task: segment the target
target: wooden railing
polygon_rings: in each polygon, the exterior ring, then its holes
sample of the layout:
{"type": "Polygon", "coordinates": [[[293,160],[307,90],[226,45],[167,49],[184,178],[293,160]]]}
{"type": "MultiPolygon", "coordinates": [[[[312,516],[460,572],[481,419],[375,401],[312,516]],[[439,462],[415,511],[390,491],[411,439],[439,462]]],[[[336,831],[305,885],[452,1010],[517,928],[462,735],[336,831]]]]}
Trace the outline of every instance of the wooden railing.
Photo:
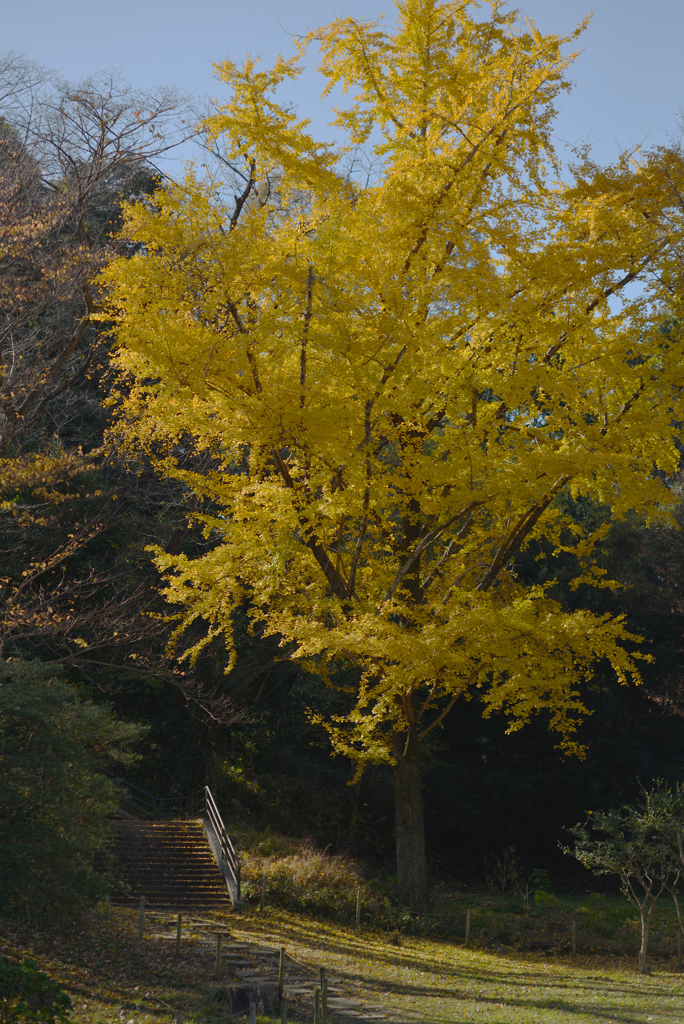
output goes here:
{"type": "Polygon", "coordinates": [[[203,821],[205,834],[215,860],[224,877],[233,907],[241,905],[240,887],[241,865],[235,848],[228,834],[210,788],[205,785],[201,790],[184,797],[157,797],[109,771],[103,769],[103,773],[120,785],[121,789],[120,805],[122,810],[133,817],[153,821],[182,817],[187,819],[201,817],[203,821]]]}

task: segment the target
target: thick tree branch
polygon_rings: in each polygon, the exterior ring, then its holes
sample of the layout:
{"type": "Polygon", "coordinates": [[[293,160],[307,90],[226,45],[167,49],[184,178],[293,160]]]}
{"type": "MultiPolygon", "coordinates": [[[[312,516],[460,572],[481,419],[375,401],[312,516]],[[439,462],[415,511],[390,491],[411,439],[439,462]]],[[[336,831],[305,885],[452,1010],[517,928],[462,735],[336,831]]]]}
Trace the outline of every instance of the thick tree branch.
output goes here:
{"type": "Polygon", "coordinates": [[[560,478],[545,497],[520,517],[517,524],[507,538],[502,544],[493,562],[476,588],[479,592],[488,590],[504,565],[534,527],[543,513],[548,507],[558,492],[569,480],[569,475],[560,478]]]}
{"type": "Polygon", "coordinates": [[[310,264],[308,270],[306,292],[307,297],[302,336],[300,359],[300,406],[304,409],[305,399],[306,367],[307,351],[309,328],[312,312],[312,303],[314,276],[313,268],[310,264]]]}
{"type": "Polygon", "coordinates": [[[239,195],[235,195],[235,208],[231,218],[229,232],[234,230],[236,227],[245,204],[254,185],[254,177],[256,168],[256,164],[255,160],[251,160],[249,166],[249,175],[243,192],[239,195]]]}
{"type": "MultiPolygon", "coordinates": [[[[304,532],[304,539],[337,597],[342,598],[346,597],[347,588],[344,580],[331,561],[324,547],[315,534],[307,517],[303,513],[298,513],[298,518],[304,532]]],[[[282,478],[287,488],[296,491],[295,485],[280,452],[274,448],[273,456],[282,478]]]]}
{"type": "Polygon", "coordinates": [[[386,592],[376,610],[377,615],[382,608],[392,597],[399,585],[415,564],[424,550],[444,533],[452,525],[486,503],[486,500],[480,500],[472,503],[468,506],[453,516],[445,523],[429,532],[417,546],[396,575],[394,580],[386,592]]]}

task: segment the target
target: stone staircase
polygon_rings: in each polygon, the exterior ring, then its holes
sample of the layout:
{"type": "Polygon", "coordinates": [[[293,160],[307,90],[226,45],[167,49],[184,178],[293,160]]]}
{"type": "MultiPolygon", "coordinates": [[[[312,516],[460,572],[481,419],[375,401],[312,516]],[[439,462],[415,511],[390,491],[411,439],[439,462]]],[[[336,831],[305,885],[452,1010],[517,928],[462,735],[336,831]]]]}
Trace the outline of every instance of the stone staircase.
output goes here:
{"type": "Polygon", "coordinates": [[[225,881],[213,857],[201,823],[196,821],[166,821],[114,820],[112,824],[116,831],[114,853],[122,866],[124,880],[130,887],[130,895],[123,897],[113,897],[111,902],[120,905],[137,905],[142,895],[152,907],[181,909],[198,909],[216,906],[231,908],[225,881]]]}

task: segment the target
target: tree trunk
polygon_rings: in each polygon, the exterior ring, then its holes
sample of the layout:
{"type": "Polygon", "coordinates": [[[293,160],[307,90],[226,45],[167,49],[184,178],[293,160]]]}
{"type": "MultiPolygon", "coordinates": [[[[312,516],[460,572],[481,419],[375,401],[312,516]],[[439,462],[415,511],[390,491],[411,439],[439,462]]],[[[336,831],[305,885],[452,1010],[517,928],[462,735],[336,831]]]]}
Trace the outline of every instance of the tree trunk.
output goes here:
{"type": "Polygon", "coordinates": [[[641,946],[639,956],[639,970],[641,974],[647,973],[646,966],[646,960],[649,935],[649,922],[650,914],[645,906],[641,912],[641,946]]]}
{"type": "Polygon", "coordinates": [[[393,752],[397,762],[394,768],[396,851],[397,855],[397,872],[400,898],[406,901],[415,911],[425,911],[427,907],[427,888],[424,825],[419,769],[417,729],[414,724],[405,734],[395,734],[393,752]]]}

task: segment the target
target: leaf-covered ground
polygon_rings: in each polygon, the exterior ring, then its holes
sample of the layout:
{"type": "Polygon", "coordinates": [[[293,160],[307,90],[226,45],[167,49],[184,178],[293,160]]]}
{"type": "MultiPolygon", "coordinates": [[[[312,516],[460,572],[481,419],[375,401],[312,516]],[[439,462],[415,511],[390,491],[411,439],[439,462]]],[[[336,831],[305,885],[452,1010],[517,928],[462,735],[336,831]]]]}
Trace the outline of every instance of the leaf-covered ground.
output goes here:
{"type": "Polygon", "coordinates": [[[113,908],[110,915],[96,912],[81,919],[78,926],[56,929],[23,927],[14,922],[1,922],[0,952],[13,958],[30,957],[39,967],[64,985],[74,1005],[73,1020],[82,1024],[128,1024],[149,1024],[174,1020],[179,1013],[188,1021],[213,1019],[212,999],[218,987],[215,980],[215,934],[217,930],[226,931],[226,915],[194,915],[184,918],[181,957],[175,957],[175,921],[172,915],[147,914],[144,938],[138,938],[138,914],[136,910],[113,908]]]}
{"type": "Polygon", "coordinates": [[[293,956],[309,964],[324,966],[358,1002],[358,1011],[382,1006],[390,1020],[410,1022],[482,1022],[486,1024],[569,1024],[576,1021],[679,1024],[684,1018],[684,979],[672,961],[654,961],[649,976],[637,975],[634,956],[619,958],[579,955],[573,962],[569,956],[530,952],[466,950],[457,942],[406,936],[395,946],[387,933],[352,929],[279,911],[197,914],[185,920],[181,957],[175,958],[175,921],[171,915],[148,915],[144,938],[139,940],[137,911],[115,907],[109,917],[97,912],[83,918],[77,927],[38,929],[11,922],[0,922],[0,951],[15,958],[28,956],[66,987],[73,1001],[75,1024],[169,1024],[182,1012],[185,1024],[210,1024],[227,1018],[217,997],[221,987],[215,980],[215,932],[231,933],[235,940],[277,947],[283,944],[293,956]]]}

